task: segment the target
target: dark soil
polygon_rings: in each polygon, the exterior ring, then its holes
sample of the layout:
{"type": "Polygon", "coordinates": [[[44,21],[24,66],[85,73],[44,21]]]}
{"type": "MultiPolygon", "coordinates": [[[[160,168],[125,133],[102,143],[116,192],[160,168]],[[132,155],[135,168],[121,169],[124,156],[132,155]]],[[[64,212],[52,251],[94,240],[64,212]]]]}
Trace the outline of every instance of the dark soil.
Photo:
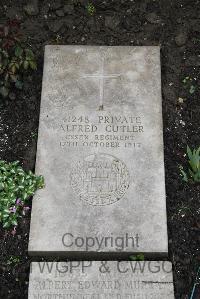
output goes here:
{"type": "MultiPolygon", "coordinates": [[[[176,299],[184,299],[189,298],[197,270],[200,265],[200,185],[185,184],[180,177],[178,165],[185,165],[186,160],[184,156],[187,144],[197,148],[200,144],[200,105],[199,98],[200,66],[200,0],[165,0],[161,1],[153,0],[115,0],[93,1],[96,11],[93,16],[89,15],[86,9],[87,1],[47,0],[42,1],[30,0],[33,5],[32,16],[25,6],[29,1],[22,1],[0,0],[0,22],[4,23],[7,19],[20,18],[23,33],[37,57],[38,67],[37,71],[24,79],[24,90],[19,92],[13,91],[16,95],[16,100],[6,100],[0,99],[1,104],[0,123],[0,158],[9,161],[20,160],[25,168],[34,170],[41,89],[44,45],[53,43],[64,44],[113,45],[161,45],[164,134],[165,152],[166,181],[169,239],[169,259],[173,262],[176,299]],[[191,79],[195,89],[194,93],[190,93],[190,86],[185,87],[182,81],[188,75],[191,79]]],[[[0,253],[0,298],[22,299],[27,297],[29,266],[31,260],[27,254],[30,214],[21,220],[15,235],[0,228],[0,253]],[[9,263],[11,256],[18,257],[21,261],[9,263]]]]}

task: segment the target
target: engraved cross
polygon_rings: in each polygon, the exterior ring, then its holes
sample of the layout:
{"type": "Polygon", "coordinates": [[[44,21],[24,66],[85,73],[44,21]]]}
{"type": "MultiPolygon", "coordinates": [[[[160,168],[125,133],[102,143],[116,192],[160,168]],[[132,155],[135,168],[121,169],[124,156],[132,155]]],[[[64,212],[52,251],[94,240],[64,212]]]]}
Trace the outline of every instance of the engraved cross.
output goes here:
{"type": "Polygon", "coordinates": [[[115,79],[121,76],[120,74],[105,74],[104,70],[105,60],[103,56],[102,61],[101,68],[99,73],[95,74],[85,74],[80,77],[83,78],[94,78],[99,79],[99,91],[100,95],[99,106],[100,109],[103,109],[104,91],[104,85],[105,79],[115,79]]]}

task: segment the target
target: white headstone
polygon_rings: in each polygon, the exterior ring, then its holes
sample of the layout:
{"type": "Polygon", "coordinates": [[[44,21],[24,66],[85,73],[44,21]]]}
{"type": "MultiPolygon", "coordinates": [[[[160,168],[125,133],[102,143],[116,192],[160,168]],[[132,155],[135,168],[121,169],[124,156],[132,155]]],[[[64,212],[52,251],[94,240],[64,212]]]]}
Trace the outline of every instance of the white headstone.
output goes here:
{"type": "Polygon", "coordinates": [[[89,257],[96,252],[120,255],[124,253],[138,252],[167,255],[168,249],[166,215],[165,185],[164,178],[162,115],[160,59],[160,47],[107,47],[85,46],[46,46],[45,53],[43,82],[38,143],[36,167],[36,173],[44,175],[46,186],[43,190],[38,191],[33,202],[29,249],[29,254],[63,254],[67,256],[89,252],[89,257]]]}
{"type": "Polygon", "coordinates": [[[73,262],[47,263],[43,262],[39,263],[32,263],[32,270],[30,274],[29,285],[29,294],[28,299],[156,299],[174,299],[174,295],[173,282],[171,268],[171,263],[167,262],[154,261],[148,262],[91,262],[85,261],[83,262],[73,262]]]}

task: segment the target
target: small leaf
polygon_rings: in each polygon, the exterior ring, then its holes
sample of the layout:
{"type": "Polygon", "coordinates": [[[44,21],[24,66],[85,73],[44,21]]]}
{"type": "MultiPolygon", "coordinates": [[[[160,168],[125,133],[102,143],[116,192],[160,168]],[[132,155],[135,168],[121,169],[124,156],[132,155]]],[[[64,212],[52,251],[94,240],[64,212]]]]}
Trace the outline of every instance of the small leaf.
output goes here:
{"type": "Polygon", "coordinates": [[[11,68],[12,73],[15,74],[16,70],[16,65],[14,63],[11,68]]]}
{"type": "Polygon", "coordinates": [[[190,160],[191,160],[193,155],[191,150],[189,146],[187,144],[187,153],[190,160]]]}
{"type": "Polygon", "coordinates": [[[32,61],[29,61],[30,66],[32,70],[36,70],[37,69],[37,65],[35,61],[31,60],[32,61]]]}
{"type": "Polygon", "coordinates": [[[189,171],[191,178],[193,178],[194,180],[195,174],[190,168],[189,171]]]}
{"type": "Polygon", "coordinates": [[[23,64],[25,70],[27,70],[29,66],[29,63],[26,59],[23,64]]]}
{"type": "Polygon", "coordinates": [[[191,85],[190,90],[189,89],[190,94],[193,94],[194,93],[196,89],[195,86],[191,85]]]}
{"type": "Polygon", "coordinates": [[[17,226],[18,224],[16,220],[13,220],[12,223],[12,225],[17,226]]]}
{"type": "Polygon", "coordinates": [[[10,226],[9,222],[5,222],[3,225],[4,228],[9,228],[10,226]]]}
{"type": "Polygon", "coordinates": [[[27,49],[25,49],[26,57],[27,58],[33,60],[34,59],[34,55],[32,51],[33,50],[27,49]]]}
{"type": "Polygon", "coordinates": [[[2,50],[4,51],[1,51],[4,57],[8,58],[9,56],[7,51],[6,50],[2,50]]]}
{"type": "Polygon", "coordinates": [[[141,253],[136,255],[131,255],[129,258],[130,260],[135,261],[144,261],[144,254],[141,253]]]}
{"type": "Polygon", "coordinates": [[[21,81],[17,80],[15,83],[15,87],[18,89],[22,89],[23,87],[23,83],[21,81]]]}
{"type": "Polygon", "coordinates": [[[20,57],[23,53],[23,49],[19,46],[16,46],[15,51],[15,55],[16,57],[20,57]]]}
{"type": "Polygon", "coordinates": [[[8,88],[7,88],[4,86],[0,88],[0,94],[5,98],[8,96],[9,92],[8,88]]]}
{"type": "Polygon", "coordinates": [[[19,63],[16,62],[15,65],[16,69],[19,69],[20,67],[19,63]]]}
{"type": "Polygon", "coordinates": [[[187,182],[188,182],[188,178],[187,175],[184,170],[180,169],[180,171],[184,181],[187,182]]]}
{"type": "Polygon", "coordinates": [[[10,75],[11,80],[14,82],[18,81],[17,80],[17,75],[12,75],[14,74],[10,75]]]}

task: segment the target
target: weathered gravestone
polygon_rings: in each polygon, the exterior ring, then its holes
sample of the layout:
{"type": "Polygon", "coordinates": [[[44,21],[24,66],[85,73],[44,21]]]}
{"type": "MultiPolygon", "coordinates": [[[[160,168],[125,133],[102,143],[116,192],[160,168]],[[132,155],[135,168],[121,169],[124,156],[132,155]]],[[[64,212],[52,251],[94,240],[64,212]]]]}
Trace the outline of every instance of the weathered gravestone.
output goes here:
{"type": "Polygon", "coordinates": [[[173,282],[171,268],[171,263],[158,261],[156,262],[103,262],[88,262],[57,263],[48,263],[48,268],[46,263],[32,263],[32,269],[29,282],[29,299],[156,299],[174,299],[173,282]]]}
{"type": "Polygon", "coordinates": [[[37,155],[36,172],[45,176],[46,188],[39,191],[34,198],[33,203],[29,249],[29,253],[33,255],[48,255],[63,254],[74,257],[80,253],[91,258],[95,256],[95,252],[111,256],[140,252],[147,254],[167,255],[168,250],[164,174],[161,99],[160,50],[156,47],[107,47],[85,46],[46,46],[37,155]]]}

